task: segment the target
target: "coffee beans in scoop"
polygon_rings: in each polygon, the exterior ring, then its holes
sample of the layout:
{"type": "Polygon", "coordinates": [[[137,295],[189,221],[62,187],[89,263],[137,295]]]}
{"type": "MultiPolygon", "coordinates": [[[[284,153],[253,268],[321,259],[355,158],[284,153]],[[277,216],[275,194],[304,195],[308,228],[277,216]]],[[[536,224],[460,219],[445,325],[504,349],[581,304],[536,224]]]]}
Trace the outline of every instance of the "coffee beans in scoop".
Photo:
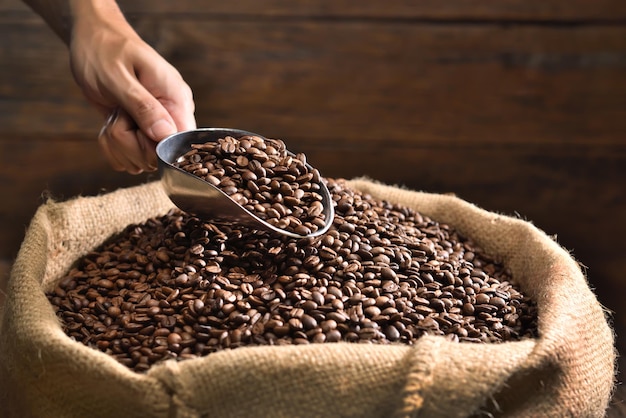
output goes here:
{"type": "Polygon", "coordinates": [[[261,219],[278,228],[302,235],[308,235],[326,226],[320,183],[322,179],[318,170],[308,167],[304,154],[289,155],[283,141],[249,135],[238,138],[230,136],[202,144],[193,144],[192,149],[177,160],[176,166],[206,181],[221,190],[236,202],[261,219]]]}

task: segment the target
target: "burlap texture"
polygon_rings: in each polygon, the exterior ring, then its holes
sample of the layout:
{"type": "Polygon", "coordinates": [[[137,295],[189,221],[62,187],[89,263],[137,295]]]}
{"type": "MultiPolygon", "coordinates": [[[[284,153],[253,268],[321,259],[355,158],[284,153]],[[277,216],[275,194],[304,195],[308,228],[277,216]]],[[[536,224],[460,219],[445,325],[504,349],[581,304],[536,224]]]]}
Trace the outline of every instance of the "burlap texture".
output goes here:
{"type": "Polygon", "coordinates": [[[34,216],[12,271],[0,334],[0,415],[4,417],[178,417],[464,417],[485,414],[515,417],[603,417],[613,388],[615,355],[612,331],[577,262],[552,239],[526,221],[491,213],[452,196],[413,192],[360,179],[350,182],[351,186],[380,198],[409,206],[434,219],[452,225],[508,265],[526,293],[538,302],[540,338],[500,344],[454,343],[440,337],[422,337],[412,348],[404,345],[320,344],[305,346],[251,347],[219,352],[203,358],[179,362],[169,361],[153,367],[147,374],[137,374],[108,356],[69,339],[63,332],[43,292],[50,289],[75,260],[129,224],[166,213],[172,206],[158,182],[121,190],[106,195],[43,205],[34,216]]]}

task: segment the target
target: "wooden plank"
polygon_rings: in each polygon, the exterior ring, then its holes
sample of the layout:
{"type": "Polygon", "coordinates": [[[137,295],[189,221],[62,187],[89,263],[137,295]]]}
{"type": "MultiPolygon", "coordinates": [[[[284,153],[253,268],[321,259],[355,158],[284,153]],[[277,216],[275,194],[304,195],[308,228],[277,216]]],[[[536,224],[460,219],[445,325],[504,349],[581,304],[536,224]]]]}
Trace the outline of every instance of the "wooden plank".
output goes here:
{"type": "MultiPolygon", "coordinates": [[[[337,131],[347,138],[365,141],[381,139],[424,143],[455,142],[542,143],[565,144],[593,142],[620,145],[626,135],[626,77],[626,27],[565,27],[407,24],[321,21],[303,22],[224,21],[164,20],[144,18],[135,22],[139,31],[180,70],[194,90],[199,126],[234,126],[286,137],[325,138],[337,131]]],[[[101,118],[83,100],[69,73],[65,48],[43,25],[33,21],[3,22],[0,33],[13,33],[13,37],[0,52],[0,95],[0,124],[2,131],[20,135],[48,132],[88,133],[100,126],[101,118]]]]}
{"type": "MultiPolygon", "coordinates": [[[[342,0],[306,0],[295,2],[287,0],[268,0],[261,2],[250,0],[231,2],[188,0],[179,0],[175,2],[143,0],[118,0],[119,5],[129,14],[188,14],[213,16],[224,15],[259,17],[339,17],[421,19],[456,20],[511,20],[568,21],[617,21],[626,18],[626,4],[620,0],[575,0],[567,1],[557,0],[535,1],[531,2],[522,0],[481,1],[451,0],[443,2],[434,0],[422,0],[418,2],[410,0],[387,0],[383,2],[374,0],[366,0],[357,2],[342,0]]],[[[25,11],[26,7],[17,0],[0,0],[0,12],[25,11]]]]}

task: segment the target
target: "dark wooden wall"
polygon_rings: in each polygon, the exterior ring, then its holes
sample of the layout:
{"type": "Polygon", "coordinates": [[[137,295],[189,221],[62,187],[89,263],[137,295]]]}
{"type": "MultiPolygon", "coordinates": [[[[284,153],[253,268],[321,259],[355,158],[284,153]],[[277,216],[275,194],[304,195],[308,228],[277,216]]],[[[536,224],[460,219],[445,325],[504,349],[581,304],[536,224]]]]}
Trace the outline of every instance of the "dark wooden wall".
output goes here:
{"type": "MultiPolygon", "coordinates": [[[[195,93],[198,125],[242,128],[285,140],[292,151],[302,151],[328,177],[363,176],[433,192],[452,192],[489,210],[522,216],[552,235],[588,268],[589,279],[604,304],[614,310],[618,328],[626,322],[622,301],[626,292],[626,8],[624,0],[462,1],[401,0],[352,2],[325,0],[295,2],[284,0],[225,2],[193,0],[164,1],[126,0],[119,2],[140,34],[179,69],[195,93]]],[[[112,172],[100,156],[95,139],[103,119],[85,103],[69,72],[66,48],[36,16],[16,0],[0,0],[0,258],[10,260],[16,254],[27,223],[45,195],[63,199],[143,182],[152,176],[133,176],[112,172]]]]}

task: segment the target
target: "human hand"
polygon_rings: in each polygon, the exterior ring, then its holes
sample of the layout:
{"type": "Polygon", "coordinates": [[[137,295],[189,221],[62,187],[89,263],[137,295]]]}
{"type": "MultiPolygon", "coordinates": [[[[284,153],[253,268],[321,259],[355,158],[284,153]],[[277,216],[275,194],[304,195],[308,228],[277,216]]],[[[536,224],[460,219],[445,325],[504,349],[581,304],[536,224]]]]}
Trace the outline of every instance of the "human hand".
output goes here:
{"type": "Polygon", "coordinates": [[[89,101],[105,115],[106,121],[98,137],[99,145],[112,168],[134,174],[155,170],[157,166],[155,150],[157,142],[175,132],[196,128],[192,92],[177,70],[140,38],[119,12],[88,10],[76,14],[70,45],[70,58],[73,75],[89,101]]]}

